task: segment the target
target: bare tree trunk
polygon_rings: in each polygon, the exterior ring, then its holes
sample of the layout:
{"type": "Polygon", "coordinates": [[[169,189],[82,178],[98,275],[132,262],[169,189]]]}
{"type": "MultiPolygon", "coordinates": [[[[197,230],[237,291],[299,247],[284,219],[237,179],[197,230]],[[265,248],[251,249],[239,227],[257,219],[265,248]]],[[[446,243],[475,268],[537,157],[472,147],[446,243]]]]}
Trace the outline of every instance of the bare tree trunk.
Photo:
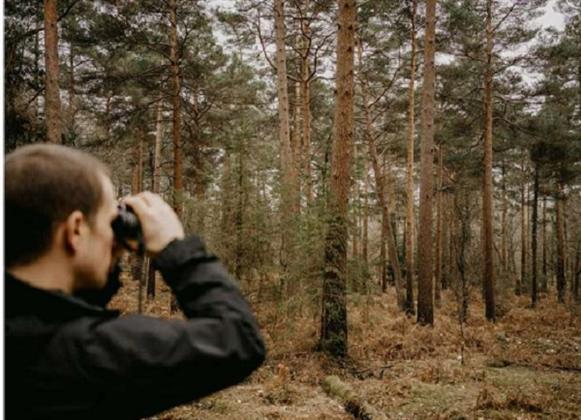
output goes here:
{"type": "Polygon", "coordinates": [[[538,297],[537,294],[537,236],[538,214],[538,205],[539,183],[539,164],[535,162],[534,173],[533,202],[532,217],[532,235],[531,239],[532,253],[532,268],[531,291],[531,300],[532,308],[536,306],[538,297]]]}
{"type": "Polygon", "coordinates": [[[410,13],[411,25],[411,33],[410,31],[411,45],[410,77],[408,89],[407,156],[407,169],[406,192],[407,197],[406,214],[405,246],[406,254],[406,293],[405,312],[411,315],[415,314],[413,286],[414,268],[414,147],[415,113],[414,101],[415,95],[416,59],[416,51],[417,47],[416,36],[416,22],[417,4],[416,0],[412,0],[410,13]]]}
{"type": "Polygon", "coordinates": [[[424,81],[422,95],[422,103],[421,126],[422,130],[421,151],[420,202],[419,218],[420,222],[418,241],[418,295],[417,322],[422,325],[433,325],[434,320],[433,313],[433,279],[432,236],[432,205],[433,183],[433,155],[434,133],[434,102],[435,80],[435,35],[436,13],[436,0],[426,0],[426,25],[424,55],[424,81]]]}
{"type": "Polygon", "coordinates": [[[546,217],[547,213],[546,206],[547,197],[543,197],[542,216],[542,269],[542,273],[541,292],[547,293],[548,289],[548,281],[547,258],[547,246],[546,217]]]}
{"type": "MultiPolygon", "coordinates": [[[[314,199],[313,194],[311,167],[311,102],[310,94],[311,70],[309,62],[309,58],[311,37],[310,20],[304,17],[301,21],[302,42],[301,57],[301,69],[302,73],[301,78],[302,120],[303,124],[302,129],[302,165],[304,181],[304,189],[308,208],[310,207],[314,199]]],[[[310,0],[304,0],[304,14],[308,13],[310,6],[310,0]]]]}
{"type": "Polygon", "coordinates": [[[565,239],[564,226],[563,203],[563,185],[559,180],[558,187],[558,192],[555,205],[556,209],[557,256],[557,284],[558,300],[561,304],[565,302],[566,285],[565,270],[565,239]]]}
{"type": "Polygon", "coordinates": [[[285,288],[284,283],[289,281],[288,276],[292,258],[294,254],[294,244],[292,224],[298,200],[296,198],[296,182],[295,165],[293,157],[293,147],[291,143],[290,128],[290,118],[287,75],[284,10],[284,0],[274,0],[275,33],[276,41],[276,57],[278,104],[278,113],[280,152],[280,166],[282,178],[281,187],[281,243],[280,262],[282,268],[281,287],[285,288]]]}
{"type": "MultiPolygon", "coordinates": [[[[131,192],[133,196],[144,190],[143,189],[143,142],[144,132],[138,128],[136,131],[136,137],[134,138],[133,155],[132,181],[131,192]]],[[[138,290],[138,312],[141,313],[142,309],[142,293],[144,277],[144,272],[146,264],[145,257],[141,255],[131,254],[130,260],[132,275],[133,279],[139,281],[138,290]]]]}
{"type": "Polygon", "coordinates": [[[445,188],[443,183],[442,200],[443,201],[442,208],[442,245],[441,243],[442,251],[442,290],[447,290],[449,286],[449,279],[451,267],[449,263],[450,257],[449,255],[450,249],[447,245],[450,241],[451,220],[449,208],[450,204],[450,194],[444,192],[445,188]]]}
{"type": "MultiPolygon", "coordinates": [[[[353,220],[352,227],[353,225],[352,244],[352,257],[355,261],[359,256],[359,234],[360,234],[358,222],[359,220],[359,213],[361,212],[360,197],[360,186],[358,180],[354,181],[355,187],[354,195],[357,201],[357,204],[353,212],[353,220]]],[[[354,141],[353,150],[353,161],[357,163],[358,155],[358,150],[357,146],[354,141]]]]}
{"type": "MultiPolygon", "coordinates": [[[[386,294],[387,288],[387,279],[388,275],[387,260],[387,231],[389,231],[389,226],[387,226],[389,217],[387,212],[382,205],[381,210],[381,230],[380,249],[379,268],[380,278],[379,282],[382,292],[386,294]]],[[[385,197],[382,201],[380,198],[380,203],[385,200],[385,197]]]]}
{"type": "Polygon", "coordinates": [[[58,30],[57,0],[44,0],[45,67],[46,74],[45,79],[45,115],[47,131],[47,142],[59,144],[62,142],[62,132],[61,107],[59,81],[58,30]]]}
{"type": "MultiPolygon", "coordinates": [[[[173,127],[172,125],[174,157],[174,176],[173,205],[175,213],[181,218],[183,211],[183,181],[182,158],[181,121],[181,86],[178,50],[177,29],[177,7],[176,0],[169,0],[170,14],[170,56],[172,76],[173,127]]],[[[170,306],[170,311],[173,312],[177,310],[177,303],[174,296],[172,296],[170,306]]]]}
{"type": "MultiPolygon", "coordinates": [[[[523,178],[521,186],[521,275],[519,279],[517,276],[517,281],[515,287],[515,294],[520,295],[522,291],[523,287],[526,282],[527,254],[526,226],[526,185],[523,178]]],[[[523,161],[523,175],[524,173],[524,159],[523,161]]]]}
{"type": "Polygon", "coordinates": [[[483,235],[483,285],[485,300],[485,315],[488,321],[496,321],[495,306],[495,279],[493,255],[493,219],[492,214],[493,202],[493,191],[492,172],[493,150],[492,146],[493,140],[492,136],[493,118],[493,76],[492,59],[493,39],[492,16],[492,0],[487,0],[486,7],[487,12],[486,21],[486,64],[484,86],[484,117],[485,123],[484,146],[484,171],[482,223],[483,235]]]}
{"type": "Polygon", "coordinates": [[[355,0],[338,0],[338,19],[336,85],[336,105],[334,123],[331,176],[328,203],[329,222],[325,245],[325,264],[323,288],[323,300],[320,345],[322,350],[337,358],[347,355],[348,341],[346,295],[346,248],[348,236],[347,225],[351,155],[353,136],[353,80],[354,42],[357,6],[355,0]]]}
{"type": "Polygon", "coordinates": [[[297,201],[293,203],[293,210],[296,214],[300,213],[301,196],[300,191],[300,184],[298,176],[301,170],[302,155],[303,150],[302,143],[302,110],[301,87],[300,81],[296,81],[294,84],[295,94],[293,110],[293,128],[291,131],[291,160],[293,167],[292,169],[293,177],[297,178],[293,180],[295,192],[292,199],[297,201]]]}
{"type": "Polygon", "coordinates": [[[368,198],[369,190],[369,174],[367,160],[365,160],[364,167],[364,204],[363,227],[362,252],[362,257],[366,265],[368,264],[368,245],[369,215],[369,202],[368,198]]]}
{"type": "Polygon", "coordinates": [[[74,133],[75,120],[76,108],[75,88],[74,65],[74,45],[71,41],[70,45],[69,60],[69,78],[68,95],[67,124],[67,128],[70,133],[74,133]]]}
{"type": "Polygon", "coordinates": [[[238,198],[236,206],[235,219],[236,234],[235,239],[236,246],[235,251],[235,257],[234,272],[235,278],[241,281],[243,274],[243,240],[244,213],[245,203],[244,178],[245,166],[244,151],[241,146],[238,152],[238,177],[237,181],[238,193],[238,198]]]}
{"type": "MultiPolygon", "coordinates": [[[[162,95],[160,94],[156,107],[156,133],[154,142],[152,162],[152,192],[158,194],[160,193],[161,172],[161,147],[163,131],[163,123],[162,119],[163,103],[162,95]]],[[[155,298],[156,286],[156,273],[153,264],[149,264],[147,287],[147,296],[149,300],[155,298]]]]}
{"type": "Polygon", "coordinates": [[[581,296],[579,293],[579,283],[581,279],[581,239],[577,241],[577,250],[575,253],[575,270],[573,274],[573,297],[575,300],[575,302],[579,302],[581,300],[581,296]]]}
{"type": "Polygon", "coordinates": [[[438,146],[437,190],[437,206],[436,227],[435,244],[436,248],[435,253],[435,299],[436,305],[440,306],[441,300],[442,274],[442,250],[443,246],[442,241],[443,206],[443,191],[442,193],[443,185],[443,145],[438,146]]]}
{"type": "Polygon", "coordinates": [[[182,160],[181,120],[181,80],[178,52],[177,27],[177,9],[176,0],[169,0],[170,12],[170,56],[172,76],[173,125],[172,128],[174,152],[174,190],[173,199],[174,209],[179,217],[181,217],[183,208],[183,183],[182,160]]]}
{"type": "MultiPolygon", "coordinates": [[[[40,59],[40,37],[41,13],[42,11],[39,5],[39,9],[36,13],[35,18],[35,27],[34,50],[34,80],[36,89],[40,89],[41,84],[40,75],[39,63],[40,59]]],[[[40,107],[40,95],[37,96],[34,102],[34,112],[35,120],[38,120],[40,107]]]]}
{"type": "Polygon", "coordinates": [[[502,167],[502,205],[501,228],[501,260],[502,272],[505,280],[508,274],[508,262],[507,239],[507,221],[508,205],[506,185],[506,166],[503,160],[502,167]]]}

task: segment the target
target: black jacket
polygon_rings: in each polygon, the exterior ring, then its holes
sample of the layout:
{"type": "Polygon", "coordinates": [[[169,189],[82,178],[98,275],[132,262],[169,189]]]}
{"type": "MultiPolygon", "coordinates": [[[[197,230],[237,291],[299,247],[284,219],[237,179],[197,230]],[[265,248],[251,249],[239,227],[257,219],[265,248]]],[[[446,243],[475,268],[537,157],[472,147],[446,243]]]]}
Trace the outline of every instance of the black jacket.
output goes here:
{"type": "Polygon", "coordinates": [[[264,361],[265,349],[257,324],[248,305],[224,268],[215,257],[207,254],[200,239],[193,237],[185,240],[172,242],[153,262],[175,294],[187,320],[166,320],[138,315],[119,316],[118,312],[91,305],[73,296],[37,289],[6,274],[5,293],[5,393],[6,419],[134,419],[150,415],[193,400],[242,381],[264,361]]]}

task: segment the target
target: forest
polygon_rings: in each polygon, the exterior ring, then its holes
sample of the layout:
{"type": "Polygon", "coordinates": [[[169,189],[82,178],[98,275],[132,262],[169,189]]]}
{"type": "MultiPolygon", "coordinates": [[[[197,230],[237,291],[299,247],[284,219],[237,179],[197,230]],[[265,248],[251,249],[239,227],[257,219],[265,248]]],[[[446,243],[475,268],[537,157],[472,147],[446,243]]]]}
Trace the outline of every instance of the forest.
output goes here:
{"type": "MultiPolygon", "coordinates": [[[[200,234],[228,268],[257,314],[269,352],[266,364],[242,385],[162,414],[155,419],[253,419],[578,418],[581,407],[581,4],[578,0],[206,0],[7,0],[4,4],[4,152],[26,144],[47,141],[82,149],[108,163],[119,197],[147,190],[160,194],[171,204],[189,232],[200,234]]],[[[180,318],[172,295],[147,258],[131,256],[126,260],[125,285],[112,304],[123,312],[180,318]]]]}

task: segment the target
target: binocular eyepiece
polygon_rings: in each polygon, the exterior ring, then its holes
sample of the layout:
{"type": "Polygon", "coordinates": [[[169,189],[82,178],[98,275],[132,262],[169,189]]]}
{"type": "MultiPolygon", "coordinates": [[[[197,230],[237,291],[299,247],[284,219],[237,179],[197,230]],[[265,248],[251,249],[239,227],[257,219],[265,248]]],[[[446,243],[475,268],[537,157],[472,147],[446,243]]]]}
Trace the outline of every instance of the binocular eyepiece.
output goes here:
{"type": "Polygon", "coordinates": [[[141,225],[137,217],[132,208],[121,202],[118,206],[118,214],[111,224],[116,240],[127,248],[133,250],[129,245],[129,241],[133,241],[137,243],[139,252],[141,252],[143,248],[142,234],[141,225]]]}

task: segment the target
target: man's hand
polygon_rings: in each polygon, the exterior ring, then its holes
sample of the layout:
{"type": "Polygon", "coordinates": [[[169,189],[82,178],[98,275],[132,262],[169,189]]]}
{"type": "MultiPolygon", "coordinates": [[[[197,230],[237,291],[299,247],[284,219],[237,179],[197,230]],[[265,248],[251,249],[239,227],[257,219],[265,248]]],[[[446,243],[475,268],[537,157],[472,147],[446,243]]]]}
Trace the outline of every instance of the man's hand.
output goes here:
{"type": "Polygon", "coordinates": [[[159,195],[148,192],[143,192],[134,196],[126,197],[122,201],[132,208],[140,221],[142,230],[144,246],[147,252],[153,256],[161,252],[172,240],[184,238],[184,230],[182,225],[176,214],[173,210],[159,195]]]}

